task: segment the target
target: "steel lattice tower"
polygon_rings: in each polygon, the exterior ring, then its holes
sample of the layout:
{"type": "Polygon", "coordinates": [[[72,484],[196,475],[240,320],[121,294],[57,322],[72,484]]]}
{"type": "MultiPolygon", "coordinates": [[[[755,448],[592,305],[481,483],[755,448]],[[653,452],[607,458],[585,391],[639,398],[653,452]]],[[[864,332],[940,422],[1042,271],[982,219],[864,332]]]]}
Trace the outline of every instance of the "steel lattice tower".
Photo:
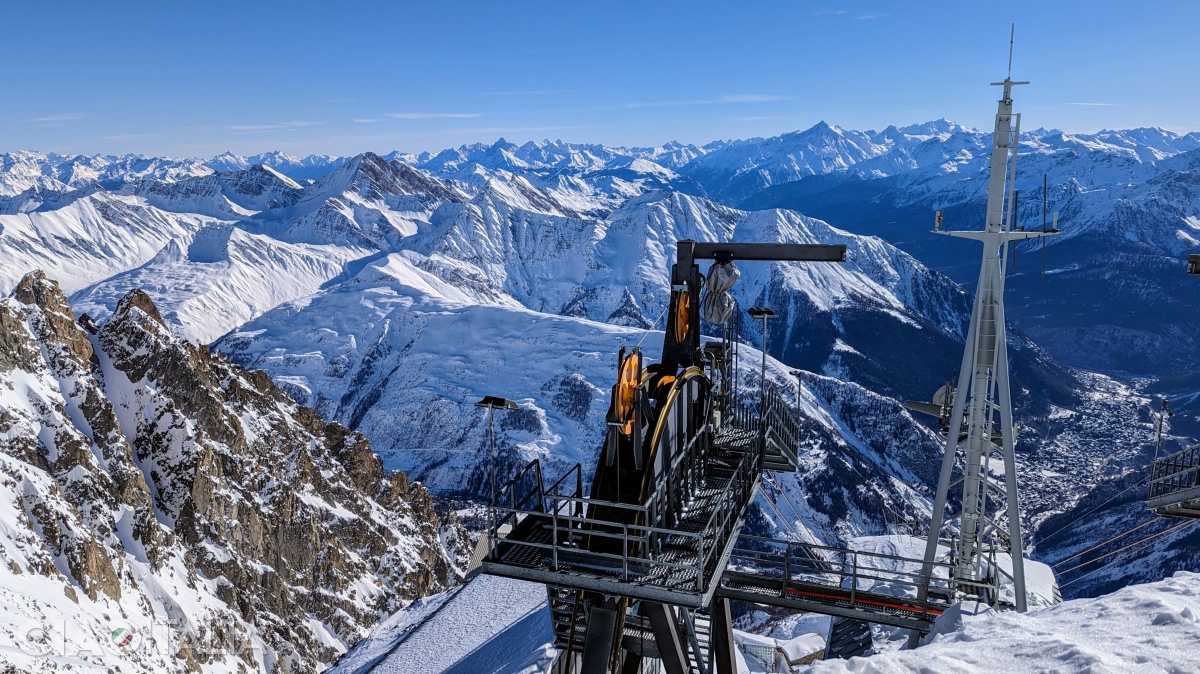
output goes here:
{"type": "Polygon", "coordinates": [[[995,85],[1004,87],[996,116],[987,198],[986,227],[983,231],[941,231],[940,224],[936,233],[983,242],[983,255],[971,320],[949,417],[946,443],[924,559],[921,598],[927,594],[931,566],[936,556],[940,532],[948,520],[945,513],[949,492],[959,481],[951,481],[959,450],[963,452],[962,509],[958,516],[960,533],[953,542],[953,584],[970,595],[986,596],[988,585],[998,586],[998,572],[984,568],[985,541],[1007,538],[1010,546],[1016,609],[1026,611],[1026,600],[1020,508],[1018,499],[1008,358],[1003,297],[1009,242],[1055,233],[1014,229],[1013,198],[1020,116],[1012,112],[1012,86],[1028,82],[1013,82],[1010,76],[995,85]],[[1000,525],[1000,515],[1006,515],[1006,529],[1000,525]],[[989,502],[999,502],[1000,507],[989,509],[989,502]]]}

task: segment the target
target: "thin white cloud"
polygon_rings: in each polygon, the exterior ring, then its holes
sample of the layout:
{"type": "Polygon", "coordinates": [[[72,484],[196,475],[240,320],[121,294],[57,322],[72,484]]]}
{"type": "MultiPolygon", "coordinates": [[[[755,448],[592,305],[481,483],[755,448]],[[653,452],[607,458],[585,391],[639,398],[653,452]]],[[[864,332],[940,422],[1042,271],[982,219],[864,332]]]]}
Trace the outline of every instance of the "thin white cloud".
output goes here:
{"type": "Polygon", "coordinates": [[[731,95],[708,99],[701,99],[653,102],[628,103],[624,107],[631,108],[691,106],[738,103],[754,103],[787,100],[792,97],[771,95],[749,94],[740,94],[738,95],[731,95]]]}
{"type": "Polygon", "coordinates": [[[378,118],[359,118],[351,120],[356,123],[365,124],[374,123],[379,122],[384,120],[378,118]]]}
{"type": "Polygon", "coordinates": [[[461,113],[441,112],[437,113],[425,112],[401,112],[399,113],[389,113],[384,116],[398,119],[413,120],[436,119],[468,119],[482,117],[481,113],[461,113]]]}
{"type": "Polygon", "coordinates": [[[508,90],[504,91],[490,91],[480,92],[480,95],[513,96],[523,96],[528,95],[532,96],[541,95],[546,95],[563,92],[552,90],[508,90]]]}
{"type": "Polygon", "coordinates": [[[498,127],[476,128],[448,129],[447,132],[480,134],[483,133],[520,133],[552,131],[574,129],[592,128],[591,125],[564,125],[560,126],[539,126],[517,127],[498,127]]]}
{"type": "Polygon", "coordinates": [[[70,121],[83,119],[84,115],[81,113],[64,113],[55,115],[33,118],[29,121],[36,123],[48,123],[70,121]]]}
{"type": "Polygon", "coordinates": [[[792,119],[796,119],[796,116],[788,115],[772,115],[770,116],[753,116],[733,118],[733,121],[740,122],[749,122],[771,120],[792,119]]]}
{"type": "Polygon", "coordinates": [[[1077,106],[1094,107],[1109,107],[1118,105],[1114,103],[1100,102],[1071,102],[1067,105],[1077,106]]]}
{"type": "Polygon", "coordinates": [[[268,124],[246,125],[233,125],[226,127],[232,131],[242,133],[251,133],[275,131],[286,130],[293,130],[299,128],[315,126],[319,125],[319,122],[303,121],[288,121],[268,124]]]}
{"type": "Polygon", "coordinates": [[[142,134],[120,134],[103,136],[103,140],[124,141],[146,139],[158,137],[161,134],[153,133],[144,133],[142,134]]]}
{"type": "Polygon", "coordinates": [[[828,9],[826,10],[817,10],[813,12],[813,16],[828,16],[832,17],[843,16],[849,16],[857,20],[872,20],[888,16],[888,14],[872,11],[868,11],[853,13],[849,10],[843,9],[828,9]]]}

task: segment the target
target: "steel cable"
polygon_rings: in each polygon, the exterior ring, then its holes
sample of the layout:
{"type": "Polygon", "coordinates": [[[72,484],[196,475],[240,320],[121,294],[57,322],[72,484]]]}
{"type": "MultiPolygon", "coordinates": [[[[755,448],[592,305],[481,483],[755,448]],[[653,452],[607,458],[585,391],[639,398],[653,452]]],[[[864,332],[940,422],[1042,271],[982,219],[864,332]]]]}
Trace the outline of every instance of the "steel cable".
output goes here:
{"type": "MultiPolygon", "coordinates": [[[[1127,548],[1136,546],[1152,539],[1180,528],[1195,523],[1200,520],[1191,520],[1179,524],[1147,537],[1127,546],[1105,556],[1109,556],[1127,548]]],[[[1060,585],[1060,589],[1074,583],[1129,557],[1134,553],[1130,552],[1117,558],[1102,566],[1066,583],[1060,585]]],[[[1063,572],[1064,573],[1071,570],[1076,569],[1099,560],[1105,557],[1103,556],[1084,564],[1076,566],[1063,572]]]]}
{"type": "Polygon", "coordinates": [[[1126,493],[1134,488],[1142,485],[1142,480],[1131,485],[1117,494],[1111,497],[1101,504],[1067,524],[1057,529],[1044,537],[1041,537],[1038,541],[1039,545],[1050,539],[1059,533],[1069,528],[1110,503],[1117,498],[1126,493]]]}
{"type": "Polygon", "coordinates": [[[1121,538],[1137,530],[1161,520],[1156,516],[1150,520],[1120,533],[1093,546],[1061,560],[1051,565],[1053,568],[1064,563],[1121,538]]]}

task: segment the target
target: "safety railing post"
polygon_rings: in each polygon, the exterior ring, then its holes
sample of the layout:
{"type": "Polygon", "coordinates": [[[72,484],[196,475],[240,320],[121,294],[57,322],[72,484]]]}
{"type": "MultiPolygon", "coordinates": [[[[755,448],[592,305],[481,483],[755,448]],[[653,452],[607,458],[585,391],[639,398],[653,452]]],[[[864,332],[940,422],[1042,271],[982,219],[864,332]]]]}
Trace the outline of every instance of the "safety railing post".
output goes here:
{"type": "Polygon", "coordinates": [[[851,604],[856,606],[856,597],[858,578],[857,551],[851,551],[852,565],[852,573],[851,604]]]}
{"type": "Polygon", "coordinates": [[[623,572],[623,580],[628,581],[629,577],[628,550],[629,541],[628,536],[628,526],[623,524],[622,527],[622,550],[623,572]]]}
{"type": "MultiPolygon", "coordinates": [[[[578,498],[582,498],[582,474],[581,469],[578,465],[575,467],[576,475],[576,487],[575,496],[578,498]]],[[[583,506],[582,501],[576,501],[576,515],[581,516],[583,512],[583,506]]]]}
{"type": "MultiPolygon", "coordinates": [[[[551,507],[553,526],[552,551],[552,567],[556,572],[559,568],[558,561],[558,549],[559,545],[558,524],[558,516],[559,502],[557,498],[553,498],[551,507]]],[[[557,482],[554,487],[554,496],[557,497],[559,488],[557,482]]]]}
{"type": "Polygon", "coordinates": [[[493,503],[488,507],[491,512],[491,520],[492,524],[488,533],[488,559],[495,559],[495,549],[499,526],[497,504],[493,503]]]}
{"type": "Polygon", "coordinates": [[[703,569],[704,549],[704,535],[702,533],[697,535],[698,547],[696,577],[696,581],[697,591],[702,593],[704,590],[701,579],[703,569]]]}
{"type": "Polygon", "coordinates": [[[785,548],[784,571],[783,589],[785,592],[790,581],[791,577],[790,572],[791,546],[791,542],[789,542],[785,548]]]}

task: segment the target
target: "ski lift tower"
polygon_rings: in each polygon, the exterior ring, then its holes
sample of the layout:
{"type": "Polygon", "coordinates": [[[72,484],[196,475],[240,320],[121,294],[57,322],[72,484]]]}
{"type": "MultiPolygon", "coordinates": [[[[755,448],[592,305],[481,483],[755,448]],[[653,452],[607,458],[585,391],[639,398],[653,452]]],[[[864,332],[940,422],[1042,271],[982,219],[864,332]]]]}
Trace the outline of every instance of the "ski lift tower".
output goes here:
{"type": "Polygon", "coordinates": [[[952,542],[951,586],[965,593],[986,599],[999,588],[999,573],[989,561],[997,547],[985,541],[1009,540],[1016,610],[1026,611],[1026,603],[1020,510],[1018,499],[1003,291],[1010,242],[1058,232],[1016,230],[1013,195],[1021,114],[1013,114],[1012,86],[1028,84],[1011,80],[1011,38],[1008,78],[992,85],[1004,87],[996,116],[987,198],[986,227],[983,231],[942,231],[940,212],[935,233],[981,241],[984,249],[970,325],[956,387],[943,402],[950,414],[944,421],[948,432],[924,558],[919,598],[925,599],[942,529],[947,522],[945,511],[950,490],[960,482],[951,480],[959,450],[963,452],[962,496],[957,538],[952,542]],[[1000,516],[1007,515],[1007,532],[1001,528],[1000,516]],[[998,508],[988,504],[999,499],[998,508]]]}

